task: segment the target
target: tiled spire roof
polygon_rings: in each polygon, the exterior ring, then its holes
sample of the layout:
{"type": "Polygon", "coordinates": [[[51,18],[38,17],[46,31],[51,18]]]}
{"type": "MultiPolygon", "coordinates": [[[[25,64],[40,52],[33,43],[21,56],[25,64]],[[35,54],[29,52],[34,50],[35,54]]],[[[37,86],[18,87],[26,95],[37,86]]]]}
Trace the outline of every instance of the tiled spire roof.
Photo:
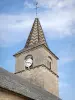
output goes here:
{"type": "Polygon", "coordinates": [[[38,46],[42,46],[41,45],[45,46],[48,51],[53,54],[56,59],[59,59],[48,47],[44,34],[44,33],[41,26],[40,22],[38,18],[35,18],[32,28],[26,43],[23,49],[18,52],[15,54],[13,55],[15,56],[21,53],[36,47],[38,46]]]}
{"type": "Polygon", "coordinates": [[[39,44],[44,44],[46,47],[47,45],[43,31],[39,20],[38,18],[35,18],[32,28],[26,43],[25,48],[26,48],[39,44]]]}

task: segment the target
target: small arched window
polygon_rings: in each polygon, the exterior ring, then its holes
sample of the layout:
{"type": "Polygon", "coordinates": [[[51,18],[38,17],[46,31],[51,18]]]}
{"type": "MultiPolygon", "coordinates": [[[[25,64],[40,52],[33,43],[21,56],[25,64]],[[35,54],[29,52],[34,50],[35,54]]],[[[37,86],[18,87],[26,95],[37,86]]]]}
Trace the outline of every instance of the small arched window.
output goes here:
{"type": "Polygon", "coordinates": [[[51,69],[52,65],[51,67],[51,61],[47,61],[47,65],[48,69],[52,70],[51,69]]]}
{"type": "Polygon", "coordinates": [[[33,61],[33,56],[31,55],[27,55],[25,58],[25,60],[29,58],[31,58],[33,61]]]}
{"type": "Polygon", "coordinates": [[[51,69],[51,61],[50,63],[50,71],[51,69]]]}
{"type": "Polygon", "coordinates": [[[52,63],[52,59],[49,55],[48,57],[49,58],[48,61],[48,67],[51,71],[52,63]]]}
{"type": "Polygon", "coordinates": [[[49,55],[48,57],[52,62],[52,59],[49,55]]]}

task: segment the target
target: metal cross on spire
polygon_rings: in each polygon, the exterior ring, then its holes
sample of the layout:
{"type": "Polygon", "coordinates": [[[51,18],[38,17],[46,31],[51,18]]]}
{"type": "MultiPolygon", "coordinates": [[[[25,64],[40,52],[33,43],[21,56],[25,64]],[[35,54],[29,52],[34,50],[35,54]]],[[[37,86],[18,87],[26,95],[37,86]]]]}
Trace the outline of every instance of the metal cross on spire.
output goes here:
{"type": "Polygon", "coordinates": [[[36,0],[36,18],[38,13],[37,10],[39,7],[38,6],[38,2],[36,0]]]}

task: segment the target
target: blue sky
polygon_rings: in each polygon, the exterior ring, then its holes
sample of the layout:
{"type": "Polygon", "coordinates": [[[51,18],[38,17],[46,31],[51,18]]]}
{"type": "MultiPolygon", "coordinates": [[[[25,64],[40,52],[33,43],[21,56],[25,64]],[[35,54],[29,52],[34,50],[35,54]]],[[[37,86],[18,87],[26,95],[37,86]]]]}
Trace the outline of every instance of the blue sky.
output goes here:
{"type": "MultiPolygon", "coordinates": [[[[60,77],[59,79],[59,83],[60,97],[64,100],[75,100],[75,60],[75,0],[38,0],[39,5],[38,12],[38,16],[44,31],[45,36],[49,47],[59,58],[58,65],[58,73],[60,77]]],[[[14,72],[15,70],[15,59],[13,56],[15,53],[24,47],[25,43],[31,29],[35,17],[35,0],[0,0],[0,66],[7,70],[11,72],[14,72]]]]}

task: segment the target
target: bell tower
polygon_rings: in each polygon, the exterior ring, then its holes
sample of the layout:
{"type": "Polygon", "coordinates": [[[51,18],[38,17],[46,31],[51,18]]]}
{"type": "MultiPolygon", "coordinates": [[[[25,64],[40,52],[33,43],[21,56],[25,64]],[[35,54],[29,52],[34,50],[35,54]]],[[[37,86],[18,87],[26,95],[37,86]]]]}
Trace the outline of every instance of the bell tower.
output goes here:
{"type": "Polygon", "coordinates": [[[15,75],[16,74],[22,77],[31,83],[36,85],[40,87],[41,88],[43,88],[49,92],[57,96],[59,95],[58,86],[58,78],[57,67],[57,63],[58,57],[49,49],[45,38],[44,33],[41,26],[40,22],[38,18],[35,18],[32,28],[26,43],[23,49],[18,52],[14,55],[16,59],[15,71],[15,75]]]}

